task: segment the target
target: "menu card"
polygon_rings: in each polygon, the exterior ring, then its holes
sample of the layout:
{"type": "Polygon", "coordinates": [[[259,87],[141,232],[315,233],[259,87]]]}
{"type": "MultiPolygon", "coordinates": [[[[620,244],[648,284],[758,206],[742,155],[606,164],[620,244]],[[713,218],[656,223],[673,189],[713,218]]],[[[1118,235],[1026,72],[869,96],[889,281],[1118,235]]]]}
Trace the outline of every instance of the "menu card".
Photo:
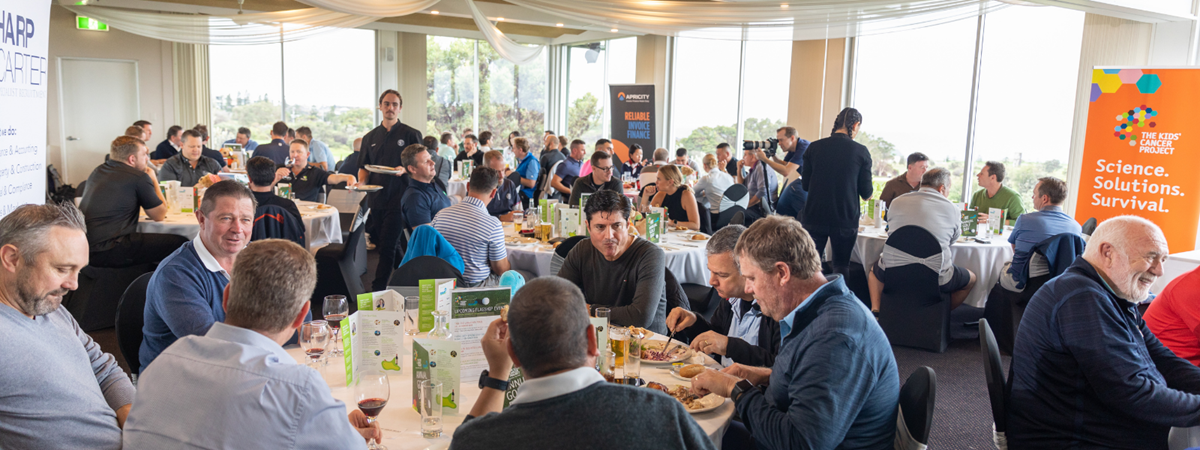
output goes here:
{"type": "Polygon", "coordinates": [[[580,197],[580,201],[579,208],[580,210],[584,209],[584,208],[588,202],[588,201],[593,194],[589,193],[582,193],[580,197]]]}
{"type": "Polygon", "coordinates": [[[591,317],[590,320],[595,330],[597,337],[597,345],[600,352],[598,358],[599,371],[604,372],[607,366],[607,353],[609,350],[608,329],[609,323],[608,318],[601,318],[591,317]]]}
{"type": "Polygon", "coordinates": [[[1002,234],[1006,216],[1008,210],[996,208],[989,208],[988,217],[988,228],[998,235],[1002,234]]]}
{"type": "Polygon", "coordinates": [[[431,279],[419,281],[419,293],[418,332],[427,332],[433,329],[435,320],[432,314],[435,310],[445,311],[450,309],[451,299],[451,292],[454,288],[455,279],[431,279]]]}
{"type": "Polygon", "coordinates": [[[493,287],[489,288],[453,289],[453,297],[450,308],[451,312],[450,329],[453,340],[460,343],[462,356],[460,363],[463,379],[470,379],[489,367],[480,342],[490,324],[499,317],[502,309],[510,303],[512,291],[510,287],[493,287]]]}
{"type": "Polygon", "coordinates": [[[584,234],[584,228],[581,223],[581,210],[575,209],[563,209],[559,211],[560,216],[559,221],[560,235],[563,237],[570,237],[584,234]]]}
{"type": "Polygon", "coordinates": [[[962,236],[972,237],[977,235],[978,215],[978,211],[971,209],[961,211],[961,220],[960,227],[962,236]]]}
{"type": "Polygon", "coordinates": [[[653,212],[646,215],[646,239],[653,243],[657,244],[661,243],[662,218],[662,214],[658,212],[653,212]]]}
{"type": "Polygon", "coordinates": [[[414,410],[418,410],[419,386],[421,381],[430,380],[436,380],[442,382],[442,405],[444,409],[451,409],[454,414],[458,409],[459,393],[461,381],[459,365],[461,353],[460,343],[452,340],[413,338],[413,355],[412,398],[414,410]]]}
{"type": "Polygon", "coordinates": [[[195,210],[195,191],[194,187],[181,187],[176,187],[176,201],[179,206],[181,213],[193,213],[195,210]]]}
{"type": "Polygon", "coordinates": [[[461,163],[460,177],[465,180],[469,180],[471,173],[472,169],[473,161],[469,160],[463,160],[461,163]]]}
{"type": "Polygon", "coordinates": [[[541,222],[551,222],[550,217],[551,211],[550,204],[548,199],[539,199],[539,206],[540,218],[541,222]]]}
{"type": "Polygon", "coordinates": [[[403,298],[391,290],[362,294],[358,298],[358,311],[342,320],[341,325],[347,385],[351,385],[355,373],[367,368],[386,371],[401,371],[401,363],[399,357],[403,351],[404,335],[404,314],[399,307],[403,307],[403,298]]]}

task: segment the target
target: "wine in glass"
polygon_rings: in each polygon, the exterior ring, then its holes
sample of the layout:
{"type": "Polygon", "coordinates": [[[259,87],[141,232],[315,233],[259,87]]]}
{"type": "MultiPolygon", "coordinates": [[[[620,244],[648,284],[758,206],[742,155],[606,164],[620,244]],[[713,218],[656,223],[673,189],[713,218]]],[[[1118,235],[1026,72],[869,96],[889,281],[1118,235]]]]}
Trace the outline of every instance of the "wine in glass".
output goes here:
{"type": "Polygon", "coordinates": [[[333,342],[332,349],[330,353],[333,356],[342,356],[341,348],[340,325],[341,321],[347,317],[349,309],[346,297],[342,295],[331,295],[324,298],[323,312],[325,319],[333,333],[331,337],[333,342]]]}
{"type": "MultiPolygon", "coordinates": [[[[360,372],[354,376],[354,397],[360,410],[367,416],[368,424],[374,426],[377,417],[386,405],[390,396],[390,386],[387,374],[375,372],[360,372]]],[[[368,450],[387,450],[385,446],[378,444],[373,438],[368,443],[368,450]]]]}
{"type": "Polygon", "coordinates": [[[310,360],[309,365],[314,368],[324,355],[325,349],[330,333],[327,325],[325,321],[318,320],[307,323],[301,325],[299,332],[299,342],[302,348],[310,360]]]}

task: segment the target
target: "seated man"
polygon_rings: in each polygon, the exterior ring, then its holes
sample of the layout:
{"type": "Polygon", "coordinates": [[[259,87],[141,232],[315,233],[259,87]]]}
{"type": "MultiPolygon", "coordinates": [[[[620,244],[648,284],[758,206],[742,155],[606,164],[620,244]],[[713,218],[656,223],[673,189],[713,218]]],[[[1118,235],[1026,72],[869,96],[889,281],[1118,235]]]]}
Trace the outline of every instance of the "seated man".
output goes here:
{"type": "Polygon", "coordinates": [[[296,199],[305,201],[316,202],[320,199],[319,195],[324,192],[325,186],[346,183],[348,187],[354,187],[357,183],[355,176],[330,172],[309,162],[308,143],[302,139],[298,139],[291,142],[289,152],[293,165],[278,168],[276,177],[282,182],[289,183],[296,199]]]}
{"type": "Polygon", "coordinates": [[[707,153],[702,160],[706,172],[705,176],[700,177],[694,186],[695,196],[708,211],[700,211],[701,214],[710,214],[714,223],[720,213],[736,205],[745,208],[749,199],[745,197],[735,202],[724,197],[724,192],[734,184],[733,177],[726,173],[716,157],[707,153]]]}
{"type": "MultiPolygon", "coordinates": [[[[522,209],[521,201],[518,187],[514,182],[506,177],[501,177],[495,196],[487,203],[487,210],[490,215],[497,217],[503,222],[512,221],[513,211],[522,209]]],[[[504,161],[502,152],[493,150],[486,153],[484,158],[486,166],[500,174],[504,174],[504,161]]]]}
{"type": "Polygon", "coordinates": [[[1034,247],[1039,243],[1058,234],[1069,233],[1082,236],[1081,225],[1062,211],[1061,205],[1067,196],[1067,186],[1064,181],[1053,177],[1043,177],[1038,180],[1033,192],[1033,204],[1037,211],[1019,216],[1008,240],[1013,247],[1015,253],[1012,261],[1006,264],[1002,271],[999,282],[1004,289],[1015,292],[1022,292],[1026,279],[1021,277],[1027,265],[1030,277],[1049,275],[1049,267],[1044,258],[1033,253],[1034,247]]]}
{"type": "Polygon", "coordinates": [[[1175,278],[1156,296],[1143,316],[1147,326],[1164,346],[1168,348],[1176,355],[1187,360],[1194,365],[1200,366],[1200,302],[1196,302],[1196,293],[1200,291],[1200,267],[1175,278]]]}
{"type": "Polygon", "coordinates": [[[585,142],[576,138],[570,145],[570,154],[560,163],[551,180],[551,186],[554,191],[569,198],[574,181],[580,176],[580,170],[582,166],[582,162],[585,152],[585,142]]]}
{"type": "Polygon", "coordinates": [[[422,145],[424,145],[435,163],[435,173],[434,184],[443,191],[448,191],[449,181],[452,175],[453,161],[445,159],[437,153],[439,142],[434,136],[424,136],[422,139],[422,145]]]}
{"type": "Polygon", "coordinates": [[[693,160],[691,160],[687,148],[678,148],[675,153],[675,159],[673,163],[678,166],[684,166],[692,168],[694,173],[699,173],[700,171],[699,165],[693,160]]]}
{"type": "Polygon", "coordinates": [[[113,355],[103,352],[99,345],[80,329],[74,318],[61,304],[64,294],[78,287],[77,278],[80,270],[88,264],[88,247],[83,216],[70,203],[20,206],[0,220],[0,352],[5,358],[0,370],[0,449],[58,448],[121,449],[121,431],[135,394],[132,383],[113,355]]]}
{"type": "MultiPolygon", "coordinates": [[[[961,305],[973,287],[977,278],[970,270],[953,264],[953,258],[950,248],[960,235],[961,214],[958,208],[947,199],[951,179],[949,171],[939,168],[927,171],[923,176],[920,190],[897,197],[888,212],[888,230],[889,234],[905,226],[914,225],[926,230],[939,242],[941,249],[941,262],[938,279],[941,292],[950,293],[952,309],[961,305]]],[[[868,276],[872,312],[878,313],[884,286],[883,279],[885,268],[908,263],[906,254],[887,246],[868,276]]]]}
{"type": "Polygon", "coordinates": [[[138,355],[142,371],[146,369],[165,348],[183,336],[206,333],[214,322],[221,322],[226,318],[222,303],[222,293],[229,280],[229,275],[238,254],[250,240],[256,205],[254,198],[248,190],[232,179],[216,183],[208,189],[196,217],[200,225],[200,232],[196,238],[187,242],[162,262],[152,276],[147,287],[143,331],[144,337],[138,355]]]}
{"type": "Polygon", "coordinates": [[[289,133],[289,129],[285,122],[279,121],[272,125],[270,133],[271,141],[266,144],[259,145],[252,153],[255,157],[260,156],[265,157],[273,161],[278,166],[286,165],[286,160],[289,156],[289,149],[287,137],[289,133]]]}
{"type": "Polygon", "coordinates": [[[140,209],[154,221],[161,222],[166,218],[167,207],[159,188],[155,170],[148,165],[148,151],[143,141],[135,137],[123,136],[112,141],[109,159],[95,169],[87,179],[79,209],[86,219],[91,265],[97,267],[126,267],[147,263],[157,263],[177,249],[187,239],[180,236],[167,234],[140,233],[136,231],[140,209]]]}
{"type": "Polygon", "coordinates": [[[463,279],[468,287],[498,285],[499,276],[511,268],[507,257],[503,227],[498,219],[489,215],[485,206],[496,194],[496,187],[501,179],[500,173],[488,167],[479,167],[472,171],[467,187],[468,194],[460,203],[442,209],[433,220],[431,224],[451,245],[463,259],[464,264],[463,279]]]}
{"type": "Polygon", "coordinates": [[[406,147],[402,153],[402,162],[411,178],[401,200],[401,206],[405,220],[410,230],[418,226],[431,223],[434,217],[443,209],[450,206],[450,200],[448,196],[434,185],[433,181],[437,175],[436,163],[427,148],[420,144],[413,144],[406,147]]]}
{"type": "Polygon", "coordinates": [[[742,422],[733,424],[724,437],[725,448],[802,449],[893,449],[900,384],[896,364],[887,337],[859,299],[849,290],[840,275],[827,279],[821,272],[821,260],[812,239],[793,217],[773,215],[755,222],[741,237],[735,249],[747,291],[755,296],[763,314],[779,322],[782,344],[772,367],[752,367],[737,363],[719,372],[709,369],[692,379],[692,387],[701,393],[712,392],[732,399],[742,422]]]}
{"type": "Polygon", "coordinates": [[[220,172],[221,167],[218,162],[202,154],[203,147],[200,134],[194,130],[184,130],[181,135],[182,146],[179,153],[167,159],[159,171],[159,180],[164,181],[176,180],[184,187],[193,187],[204,176],[220,172]]]}
{"type": "Polygon", "coordinates": [[[354,175],[358,174],[359,166],[359,159],[361,155],[361,150],[362,138],[360,137],[354,140],[352,144],[353,152],[345,157],[340,168],[336,173],[354,175]]]}
{"type": "Polygon", "coordinates": [[[182,146],[181,133],[183,129],[178,125],[172,125],[168,130],[167,138],[159,144],[150,156],[151,161],[156,165],[160,165],[167,159],[179,153],[182,146]]]}
{"type": "Polygon", "coordinates": [[[481,341],[489,369],[483,372],[480,383],[482,391],[466,419],[455,431],[449,447],[453,450],[512,448],[548,449],[574,446],[585,447],[582,443],[593,442],[587,448],[713,449],[714,444],[678,401],[658,391],[609,383],[593,368],[600,353],[582,294],[578,288],[563,280],[553,277],[542,277],[528,282],[513,299],[506,323],[498,319],[491,324],[481,341]],[[510,406],[502,411],[509,372],[514,365],[521,368],[526,378],[510,406]]]}
{"type": "Polygon", "coordinates": [[[623,183],[620,179],[613,176],[616,169],[615,161],[611,154],[601,151],[597,151],[590,157],[590,164],[593,170],[590,174],[578,177],[572,185],[568,204],[574,206],[579,205],[583,194],[593,194],[603,189],[613,191],[623,195],[624,191],[623,183]]]}
{"type": "Polygon", "coordinates": [[[1162,265],[1168,255],[1168,243],[1157,225],[1137,216],[1119,216],[1103,221],[1090,237],[1086,250],[1065,273],[1044,284],[1029,301],[1015,340],[1011,370],[1007,438],[1011,448],[1034,449],[1095,448],[1166,449],[1169,428],[1200,426],[1200,370],[1165,347],[1138,317],[1136,303],[1145,299],[1152,284],[1162,275],[1162,265]]]}
{"type": "Polygon", "coordinates": [[[326,144],[319,140],[314,139],[311,128],[304,126],[296,129],[297,138],[305,142],[309,153],[308,160],[310,165],[318,167],[327,172],[335,172],[336,159],[326,144]]]}
{"type": "MultiPolygon", "coordinates": [[[[733,252],[739,238],[747,228],[740,225],[729,225],[714,233],[707,245],[708,268],[711,273],[710,284],[723,300],[713,315],[711,323],[695,313],[679,307],[674,308],[667,317],[668,329],[682,332],[691,339],[691,347],[698,351],[719,356],[718,361],[727,367],[736,362],[749,366],[771,367],[779,350],[780,338],[778,322],[769,317],[764,316],[753,294],[745,292],[746,279],[741,276],[733,252]]],[[[728,177],[723,171],[714,171],[728,177]]]]}
{"type": "Polygon", "coordinates": [[[207,125],[198,124],[192,129],[200,135],[202,146],[202,155],[211,158],[219,164],[221,168],[224,168],[227,164],[221,152],[208,147],[208,143],[210,139],[207,125]]]}
{"type": "Polygon", "coordinates": [[[366,424],[366,416],[356,408],[346,420],[346,405],[334,398],[319,372],[299,364],[281,347],[309,316],[309,301],[317,281],[315,258],[305,249],[287,240],[267,239],[249,244],[235,263],[230,281],[220,297],[227,313],[224,323],[214,323],[204,335],[186,336],[168,347],[140,378],[135,406],[131,411],[123,439],[125,449],[206,448],[279,448],[283,442],[289,448],[365,448],[366,438],[381,438],[380,428],[366,424]]]}
{"type": "Polygon", "coordinates": [[[919,190],[921,181],[923,174],[928,170],[929,162],[929,158],[924,154],[919,152],[915,152],[907,156],[907,168],[905,172],[886,182],[878,198],[885,202],[885,207],[890,208],[893,200],[898,196],[919,190]]]}
{"type": "Polygon", "coordinates": [[[1014,190],[1001,184],[1005,178],[1005,167],[1002,162],[988,161],[977,175],[977,183],[983,188],[973,194],[970,204],[970,208],[975,209],[979,212],[978,218],[981,223],[987,222],[989,209],[994,208],[1005,210],[1005,222],[1011,224],[1024,212],[1018,193],[1014,190]]]}
{"type": "Polygon", "coordinates": [[[666,334],[665,253],[660,247],[646,240],[628,233],[631,204],[624,195],[611,190],[601,190],[591,197],[583,212],[589,232],[588,239],[581,240],[569,253],[557,275],[572,282],[584,292],[587,303],[610,308],[610,322],[620,326],[636,326],[645,328],[660,334],[666,334]]]}
{"type": "Polygon", "coordinates": [[[244,151],[252,151],[256,149],[258,144],[255,140],[250,139],[251,135],[250,129],[246,127],[238,127],[235,139],[231,139],[224,142],[222,145],[236,144],[241,145],[244,151]]]}
{"type": "Polygon", "coordinates": [[[291,213],[303,223],[302,215],[293,200],[276,195],[273,188],[280,179],[283,169],[278,168],[273,161],[265,157],[252,157],[246,164],[247,176],[249,180],[248,186],[255,200],[256,206],[271,205],[279,206],[291,213]]]}
{"type": "Polygon", "coordinates": [[[469,160],[475,166],[482,166],[484,154],[487,150],[480,150],[476,135],[468,134],[463,137],[463,143],[464,149],[456,155],[454,162],[454,170],[461,171],[460,161],[469,160]]]}

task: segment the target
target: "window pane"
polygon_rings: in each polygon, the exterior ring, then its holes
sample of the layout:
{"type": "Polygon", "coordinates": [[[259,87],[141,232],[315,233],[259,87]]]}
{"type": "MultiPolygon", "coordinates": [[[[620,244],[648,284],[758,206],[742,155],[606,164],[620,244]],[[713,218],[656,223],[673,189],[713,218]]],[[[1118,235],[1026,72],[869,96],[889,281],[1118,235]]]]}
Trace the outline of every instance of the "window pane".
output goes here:
{"type": "Polygon", "coordinates": [[[572,139],[582,139],[588,142],[594,142],[604,134],[604,107],[608,89],[605,83],[605,56],[604,41],[570,47],[568,57],[568,81],[567,85],[568,113],[568,121],[567,138],[572,139]]]}
{"type": "MultiPolygon", "coordinates": [[[[792,50],[792,41],[746,41],[746,69],[743,97],[744,139],[759,140],[776,137],[776,130],[786,125],[790,77],[790,61],[792,50]]],[[[819,136],[801,136],[807,140],[815,140],[819,136]]],[[[728,142],[736,147],[740,148],[740,143],[728,142]]],[[[714,151],[715,149],[704,149],[705,152],[714,151]]]]}
{"type": "MultiPolygon", "coordinates": [[[[985,161],[1000,161],[1006,166],[1004,185],[1017,190],[1027,211],[1032,211],[1031,195],[1039,177],[1053,176],[1066,180],[1084,16],[1083,12],[1061,8],[1012,6],[988,15],[986,21],[975,142],[975,171],[981,170],[985,161]],[[1036,126],[1027,126],[1035,116],[1036,126]]],[[[977,179],[970,182],[978,190],[977,179]]]]}
{"type": "Polygon", "coordinates": [[[375,33],[371,30],[345,29],[326,33],[310,38],[284,44],[285,86],[288,125],[295,129],[306,125],[313,130],[313,139],[325,143],[338,161],[351,153],[354,139],[361,137],[374,127],[374,100],[375,72],[374,59],[375,33]]]}
{"type": "Polygon", "coordinates": [[[914,152],[926,153],[936,166],[947,168],[951,171],[953,179],[950,195],[951,201],[962,202],[961,190],[977,21],[972,18],[930,27],[859,38],[855,87],[855,107],[862,113],[863,120],[857,140],[870,148],[875,167],[874,174],[878,185],[905,170],[907,155],[914,152]]]}
{"type": "Polygon", "coordinates": [[[547,79],[546,52],[534,63],[518,67],[499,56],[489,44],[480,41],[479,46],[480,68],[480,129],[492,131],[497,137],[491,146],[496,149],[509,147],[506,138],[511,131],[518,131],[530,140],[531,149],[541,149],[541,137],[545,127],[545,96],[547,79]]]}
{"type": "Polygon", "coordinates": [[[740,41],[713,40],[689,38],[677,38],[672,114],[672,157],[674,149],[680,147],[687,148],[692,159],[698,159],[706,152],[714,152],[716,145],[722,142],[735,142],[737,135],[737,123],[738,91],[741,45],[740,41]]]}
{"type": "MultiPolygon", "coordinates": [[[[213,99],[211,105],[212,123],[210,127],[210,144],[215,148],[227,140],[234,139],[239,126],[251,129],[251,139],[261,143],[270,142],[269,132],[271,125],[281,119],[281,106],[282,84],[281,79],[280,44],[262,45],[213,45],[209,47],[210,88],[213,99]]],[[[177,124],[186,128],[190,128],[197,124],[177,124]]]]}
{"type": "Polygon", "coordinates": [[[449,131],[460,137],[462,130],[468,128],[479,128],[474,126],[474,105],[476,92],[475,71],[473,64],[476,40],[434,36],[427,36],[427,115],[426,134],[438,135],[440,132],[449,131]]]}

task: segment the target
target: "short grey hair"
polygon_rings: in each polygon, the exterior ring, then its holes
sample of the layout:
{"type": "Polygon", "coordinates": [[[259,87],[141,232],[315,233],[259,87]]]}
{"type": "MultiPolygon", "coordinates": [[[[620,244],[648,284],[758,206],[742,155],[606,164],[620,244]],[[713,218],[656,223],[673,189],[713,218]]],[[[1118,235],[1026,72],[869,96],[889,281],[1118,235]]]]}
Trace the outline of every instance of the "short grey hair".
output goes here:
{"type": "Polygon", "coordinates": [[[713,234],[706,246],[706,251],[709,256],[730,253],[734,251],[740,237],[747,228],[741,225],[727,225],[713,234]]]}
{"type": "Polygon", "coordinates": [[[1100,257],[1100,248],[1102,243],[1108,243],[1121,251],[1125,251],[1134,242],[1141,238],[1151,239],[1155,234],[1162,236],[1162,231],[1156,224],[1142,217],[1130,215],[1123,215],[1103,220],[1088,239],[1088,244],[1085,248],[1084,255],[1089,260],[1100,257]],[[1140,236],[1135,234],[1139,232],[1149,232],[1140,236]]]}
{"type": "Polygon", "coordinates": [[[71,203],[65,202],[60,204],[50,203],[42,205],[27,204],[18,207],[0,220],[0,247],[11,245],[17,247],[20,255],[27,264],[34,264],[37,258],[47,248],[47,237],[52,227],[62,227],[86,233],[85,216],[71,203]]]}
{"type": "Polygon", "coordinates": [[[252,242],[238,254],[229,282],[229,297],[226,307],[226,322],[232,325],[267,333],[275,333],[285,330],[297,316],[304,305],[309,302],[316,283],[316,266],[314,256],[302,247],[288,240],[276,239],[266,239],[252,242]]]}
{"type": "Polygon", "coordinates": [[[929,170],[923,174],[920,185],[922,187],[928,187],[936,189],[944,186],[948,187],[951,183],[951,176],[948,170],[940,168],[935,168],[929,170]]]}
{"type": "Polygon", "coordinates": [[[811,237],[798,221],[788,216],[772,215],[756,221],[742,234],[747,240],[739,240],[735,250],[739,256],[746,256],[761,270],[770,274],[776,270],[775,263],[782,262],[788,265],[792,277],[802,280],[810,279],[817,273],[821,272],[821,258],[811,237]]]}
{"type": "Polygon", "coordinates": [[[513,350],[527,376],[533,378],[564,370],[581,367],[586,364],[588,347],[587,329],[590,323],[585,298],[579,288],[567,280],[554,276],[533,279],[524,285],[512,300],[508,315],[509,333],[513,350]]]}
{"type": "Polygon", "coordinates": [[[670,152],[665,148],[656,148],[653,153],[653,161],[668,161],[670,152]]]}

